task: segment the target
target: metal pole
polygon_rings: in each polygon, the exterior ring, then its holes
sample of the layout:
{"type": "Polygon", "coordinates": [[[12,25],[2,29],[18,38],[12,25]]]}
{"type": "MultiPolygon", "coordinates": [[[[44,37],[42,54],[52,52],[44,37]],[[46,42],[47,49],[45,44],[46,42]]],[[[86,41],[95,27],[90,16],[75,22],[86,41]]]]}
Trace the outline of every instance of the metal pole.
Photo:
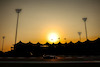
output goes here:
{"type": "Polygon", "coordinates": [[[17,36],[18,26],[18,22],[19,18],[19,14],[18,12],[17,19],[16,29],[15,40],[15,45],[17,40],[17,36]]]}
{"type": "Polygon", "coordinates": [[[81,35],[79,35],[80,40],[81,42],[81,35]]]}
{"type": "Polygon", "coordinates": [[[3,39],[2,48],[2,52],[3,52],[4,40],[5,37],[3,35],[3,39]]]}
{"type": "Polygon", "coordinates": [[[3,38],[2,49],[2,53],[3,51],[4,40],[3,38]]]}
{"type": "Polygon", "coordinates": [[[66,43],[67,43],[66,38],[64,38],[65,42],[66,43]]]}
{"type": "Polygon", "coordinates": [[[19,17],[19,13],[20,13],[22,9],[15,9],[17,14],[17,21],[16,28],[15,39],[15,45],[17,40],[17,36],[18,26],[19,17]]]}
{"type": "Polygon", "coordinates": [[[60,37],[58,38],[59,40],[60,43],[60,37]]]}
{"type": "Polygon", "coordinates": [[[88,39],[87,35],[87,31],[86,22],[87,18],[82,18],[85,24],[85,28],[86,36],[86,41],[88,39]]]}
{"type": "Polygon", "coordinates": [[[88,39],[87,35],[87,31],[86,22],[83,23],[85,23],[85,27],[86,35],[86,39],[88,39]]]}
{"type": "Polygon", "coordinates": [[[78,32],[79,36],[79,40],[81,41],[81,33],[83,32],[78,32]]]}

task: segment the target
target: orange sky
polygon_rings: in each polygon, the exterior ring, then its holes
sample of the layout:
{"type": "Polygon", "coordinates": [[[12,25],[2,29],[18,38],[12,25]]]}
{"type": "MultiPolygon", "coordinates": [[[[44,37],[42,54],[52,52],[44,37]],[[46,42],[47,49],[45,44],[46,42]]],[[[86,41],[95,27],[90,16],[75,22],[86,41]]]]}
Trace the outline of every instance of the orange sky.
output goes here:
{"type": "Polygon", "coordinates": [[[0,47],[1,45],[0,50],[1,52],[2,42],[2,36],[3,36],[7,37],[5,38],[4,47],[4,51],[8,51],[12,49],[9,47],[13,46],[15,39],[15,34],[17,18],[17,14],[15,11],[16,8],[21,8],[22,10],[20,14],[19,19],[18,33],[17,42],[21,41],[20,40],[25,43],[29,42],[30,40],[32,43],[36,43],[38,42],[43,43],[50,42],[48,39],[50,33],[56,33],[60,39],[61,42],[64,43],[64,38],[66,38],[67,42],[74,41],[72,42],[76,42],[79,40],[79,36],[77,32],[82,32],[81,37],[83,42],[86,39],[85,34],[85,30],[84,23],[82,19],[83,17],[87,17],[88,18],[86,23],[87,23],[88,38],[91,40],[94,40],[100,37],[100,4],[100,0],[0,0],[0,47]]]}

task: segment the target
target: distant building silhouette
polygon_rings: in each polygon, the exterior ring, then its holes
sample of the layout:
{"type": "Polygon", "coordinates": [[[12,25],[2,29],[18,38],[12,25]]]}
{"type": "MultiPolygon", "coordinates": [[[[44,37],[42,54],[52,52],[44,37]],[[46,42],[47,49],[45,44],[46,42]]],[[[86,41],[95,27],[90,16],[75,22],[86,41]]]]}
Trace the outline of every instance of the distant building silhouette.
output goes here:
{"type": "Polygon", "coordinates": [[[13,56],[16,57],[34,57],[43,56],[44,54],[47,55],[88,55],[86,56],[93,55],[100,55],[100,38],[99,38],[93,41],[87,40],[83,42],[77,41],[79,42],[73,43],[72,41],[68,43],[63,44],[60,42],[57,44],[52,43],[54,44],[50,44],[47,42],[44,44],[40,44],[39,42],[35,44],[34,44],[30,42],[26,43],[24,43],[20,41],[18,43],[14,45],[14,50],[9,51],[4,53],[2,51],[0,52],[0,56],[6,57],[4,56],[9,57],[11,56],[12,58],[13,56]]]}

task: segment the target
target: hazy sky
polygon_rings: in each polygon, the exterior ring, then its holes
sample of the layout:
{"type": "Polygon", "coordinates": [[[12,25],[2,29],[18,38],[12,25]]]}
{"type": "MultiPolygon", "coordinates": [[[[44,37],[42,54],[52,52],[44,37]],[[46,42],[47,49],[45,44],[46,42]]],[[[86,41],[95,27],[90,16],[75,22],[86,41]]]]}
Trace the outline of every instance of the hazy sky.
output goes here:
{"type": "Polygon", "coordinates": [[[85,42],[85,28],[84,23],[82,19],[83,17],[87,17],[88,18],[86,24],[87,22],[88,39],[93,40],[99,37],[100,37],[100,0],[0,0],[0,51],[2,46],[2,40],[3,42],[2,36],[3,36],[7,37],[5,38],[4,47],[4,51],[6,51],[11,50],[11,46],[13,46],[15,39],[15,35],[17,19],[17,14],[15,11],[16,8],[21,8],[22,10],[20,14],[19,19],[18,35],[17,42],[21,41],[20,40],[25,43],[27,43],[30,41],[33,43],[38,43],[36,42],[44,43],[48,41],[49,43],[48,36],[51,33],[56,33],[60,38],[62,43],[66,42],[64,40],[65,36],[67,40],[67,42],[74,41],[72,42],[76,42],[79,40],[79,36],[77,32],[82,32],[81,37],[83,42],[84,40],[85,42]]]}

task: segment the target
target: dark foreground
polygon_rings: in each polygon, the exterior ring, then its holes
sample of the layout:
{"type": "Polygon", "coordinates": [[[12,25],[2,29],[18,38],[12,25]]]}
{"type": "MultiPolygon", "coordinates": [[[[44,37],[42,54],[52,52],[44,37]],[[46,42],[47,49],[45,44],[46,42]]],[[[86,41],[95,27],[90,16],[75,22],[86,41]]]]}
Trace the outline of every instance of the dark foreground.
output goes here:
{"type": "Polygon", "coordinates": [[[92,56],[88,57],[84,56],[77,57],[73,56],[75,57],[68,56],[70,57],[66,56],[68,57],[57,56],[57,58],[55,59],[43,59],[43,57],[0,57],[0,67],[27,67],[32,66],[30,67],[34,66],[38,67],[39,65],[39,67],[43,66],[44,67],[53,66],[64,67],[68,66],[73,67],[78,67],[82,66],[83,67],[87,66],[87,67],[91,66],[95,67],[96,66],[100,66],[100,56],[92,56]]]}
{"type": "Polygon", "coordinates": [[[30,63],[24,64],[26,63],[5,63],[1,64],[0,62],[0,67],[49,67],[47,66],[52,67],[50,66],[55,67],[91,67],[89,66],[94,67],[100,67],[100,64],[98,63],[68,63],[70,64],[66,63],[68,64],[64,63],[55,63],[57,64],[52,63],[48,64],[46,63],[40,64],[42,63],[30,63]]]}
{"type": "Polygon", "coordinates": [[[68,57],[60,56],[56,56],[56,58],[55,59],[49,58],[45,58],[45,59],[42,57],[0,57],[0,63],[100,63],[100,56],[78,56],[80,57],[74,56],[66,56],[68,57]]]}

